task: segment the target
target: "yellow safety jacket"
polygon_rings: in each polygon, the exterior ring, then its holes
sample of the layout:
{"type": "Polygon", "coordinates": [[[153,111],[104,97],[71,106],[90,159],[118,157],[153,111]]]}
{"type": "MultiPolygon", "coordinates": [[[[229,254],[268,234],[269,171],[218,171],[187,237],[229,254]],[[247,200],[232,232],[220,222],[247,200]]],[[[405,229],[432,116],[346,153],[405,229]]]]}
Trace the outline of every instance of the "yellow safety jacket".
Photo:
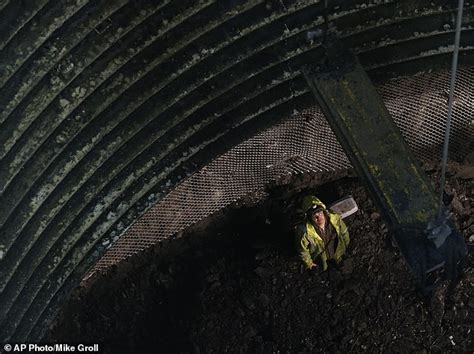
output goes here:
{"type": "MultiPolygon", "coordinates": [[[[301,225],[297,229],[296,245],[300,256],[302,260],[309,269],[320,256],[323,270],[327,270],[327,256],[323,239],[317,232],[315,228],[311,222],[307,220],[306,224],[301,225]]],[[[345,253],[350,241],[349,234],[346,226],[340,215],[337,214],[330,211],[326,211],[326,217],[329,217],[329,222],[334,228],[337,235],[338,243],[334,255],[335,261],[339,262],[345,253]]],[[[318,199],[314,197],[311,198],[312,204],[317,204],[323,206],[325,209],[325,205],[318,199]]]]}

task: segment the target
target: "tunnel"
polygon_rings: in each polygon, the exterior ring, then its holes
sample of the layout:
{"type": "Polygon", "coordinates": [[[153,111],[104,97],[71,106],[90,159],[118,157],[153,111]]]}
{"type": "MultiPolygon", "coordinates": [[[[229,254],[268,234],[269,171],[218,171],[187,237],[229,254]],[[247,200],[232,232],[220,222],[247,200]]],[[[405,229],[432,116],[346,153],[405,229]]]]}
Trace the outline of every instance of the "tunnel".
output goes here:
{"type": "MultiPolygon", "coordinates": [[[[323,42],[336,38],[357,55],[412,150],[421,161],[439,160],[444,134],[457,4],[443,0],[420,1],[274,0],[251,1],[237,0],[217,1],[195,0],[172,1],[2,0],[0,10],[0,341],[40,342],[67,297],[82,280],[156,244],[179,236],[184,229],[256,191],[259,198],[265,198],[264,185],[287,176],[310,171],[321,175],[351,168],[349,163],[302,77],[302,68],[323,58],[323,42]],[[189,204],[195,212],[186,215],[189,204]]],[[[474,5],[466,1],[462,21],[458,79],[455,97],[450,159],[461,160],[473,151],[474,5]]]]}

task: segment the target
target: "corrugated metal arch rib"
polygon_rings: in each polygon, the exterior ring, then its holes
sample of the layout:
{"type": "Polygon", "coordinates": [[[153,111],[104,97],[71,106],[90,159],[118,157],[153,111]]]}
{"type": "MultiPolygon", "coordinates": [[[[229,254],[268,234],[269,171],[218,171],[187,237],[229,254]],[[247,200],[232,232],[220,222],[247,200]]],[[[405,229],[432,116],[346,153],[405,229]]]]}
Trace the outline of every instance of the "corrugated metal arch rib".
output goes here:
{"type": "MultiPolygon", "coordinates": [[[[234,144],[277,121],[291,112],[314,104],[299,73],[299,67],[322,57],[318,38],[312,45],[306,39],[307,30],[325,29],[323,5],[318,1],[231,1],[226,3],[210,1],[69,2],[65,0],[56,2],[37,1],[21,7],[8,2],[0,12],[8,21],[2,34],[0,116],[0,188],[2,203],[0,211],[1,238],[0,305],[1,339],[37,338],[56,305],[104,250],[99,241],[110,237],[111,231],[120,232],[150,205],[149,193],[161,197],[180,180],[234,144]]],[[[446,65],[449,61],[453,34],[452,9],[443,2],[429,2],[415,9],[409,2],[362,2],[336,1],[329,10],[330,31],[353,47],[376,80],[446,65]]],[[[473,7],[465,9],[461,61],[470,62],[473,57],[473,7]]]]}

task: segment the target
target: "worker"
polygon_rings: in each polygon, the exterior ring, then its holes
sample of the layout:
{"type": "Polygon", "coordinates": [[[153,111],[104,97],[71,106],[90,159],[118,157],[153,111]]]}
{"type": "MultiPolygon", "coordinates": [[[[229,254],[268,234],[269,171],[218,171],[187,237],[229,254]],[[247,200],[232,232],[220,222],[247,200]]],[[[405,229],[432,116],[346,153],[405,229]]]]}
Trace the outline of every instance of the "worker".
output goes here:
{"type": "Polygon", "coordinates": [[[350,241],[348,230],[340,215],[329,210],[327,210],[325,205],[315,196],[309,195],[304,198],[302,204],[302,209],[305,213],[305,222],[297,227],[296,234],[297,249],[302,260],[308,269],[318,269],[327,270],[329,261],[338,265],[345,253],[350,241]]]}

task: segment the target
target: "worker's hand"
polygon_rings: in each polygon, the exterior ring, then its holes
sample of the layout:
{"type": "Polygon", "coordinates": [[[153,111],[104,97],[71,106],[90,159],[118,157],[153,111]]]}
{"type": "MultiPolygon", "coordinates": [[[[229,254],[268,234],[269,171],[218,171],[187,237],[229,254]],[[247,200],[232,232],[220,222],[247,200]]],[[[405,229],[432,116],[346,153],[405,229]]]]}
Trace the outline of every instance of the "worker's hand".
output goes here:
{"type": "Polygon", "coordinates": [[[307,268],[308,273],[311,275],[315,274],[316,273],[318,269],[317,265],[313,263],[310,267],[307,268]]]}

